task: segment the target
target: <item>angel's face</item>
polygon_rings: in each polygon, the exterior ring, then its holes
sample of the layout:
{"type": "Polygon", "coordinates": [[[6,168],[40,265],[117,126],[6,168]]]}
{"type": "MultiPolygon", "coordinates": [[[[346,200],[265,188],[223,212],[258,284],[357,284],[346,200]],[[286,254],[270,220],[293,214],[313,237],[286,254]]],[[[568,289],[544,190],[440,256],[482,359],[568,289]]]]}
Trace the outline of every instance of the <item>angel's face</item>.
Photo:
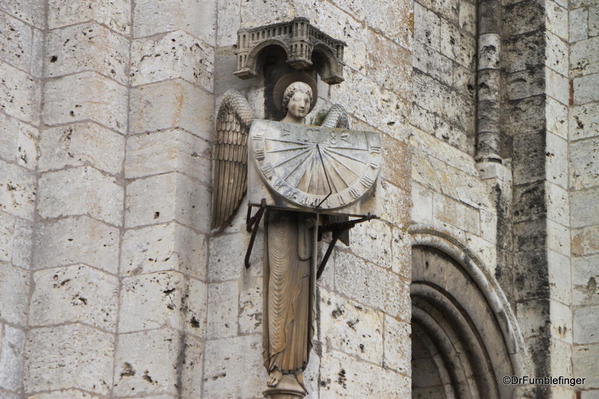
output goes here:
{"type": "Polygon", "coordinates": [[[304,118],[308,113],[310,109],[310,98],[308,94],[304,92],[297,90],[293,95],[289,101],[288,106],[288,113],[292,115],[295,118],[304,118]]]}

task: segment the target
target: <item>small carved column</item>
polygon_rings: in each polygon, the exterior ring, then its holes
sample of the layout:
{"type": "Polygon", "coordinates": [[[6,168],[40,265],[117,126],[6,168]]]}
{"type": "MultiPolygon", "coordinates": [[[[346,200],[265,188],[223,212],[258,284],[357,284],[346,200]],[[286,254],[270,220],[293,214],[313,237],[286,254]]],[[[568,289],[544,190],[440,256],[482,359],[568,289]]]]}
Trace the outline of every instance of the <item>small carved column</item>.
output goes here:
{"type": "Polygon", "coordinates": [[[499,34],[499,19],[497,15],[499,2],[495,0],[484,0],[480,2],[478,16],[479,20],[478,45],[477,107],[477,125],[476,134],[477,138],[476,157],[477,162],[502,162],[500,155],[500,85],[501,77],[500,66],[501,38],[499,34]]]}

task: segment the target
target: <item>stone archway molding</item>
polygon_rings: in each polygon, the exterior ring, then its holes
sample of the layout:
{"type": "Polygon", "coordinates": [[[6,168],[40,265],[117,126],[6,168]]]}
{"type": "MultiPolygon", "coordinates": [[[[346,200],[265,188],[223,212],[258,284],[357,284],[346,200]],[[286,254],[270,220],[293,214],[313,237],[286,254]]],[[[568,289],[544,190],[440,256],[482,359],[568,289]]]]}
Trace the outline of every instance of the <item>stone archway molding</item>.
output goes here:
{"type": "Polygon", "coordinates": [[[522,335],[515,315],[503,291],[494,276],[488,272],[480,258],[470,250],[447,230],[425,224],[414,224],[409,227],[408,231],[412,240],[412,246],[426,246],[434,248],[448,255],[461,265],[466,273],[473,279],[480,291],[484,296],[496,317],[508,351],[515,375],[530,375],[527,372],[524,339],[522,335]]]}

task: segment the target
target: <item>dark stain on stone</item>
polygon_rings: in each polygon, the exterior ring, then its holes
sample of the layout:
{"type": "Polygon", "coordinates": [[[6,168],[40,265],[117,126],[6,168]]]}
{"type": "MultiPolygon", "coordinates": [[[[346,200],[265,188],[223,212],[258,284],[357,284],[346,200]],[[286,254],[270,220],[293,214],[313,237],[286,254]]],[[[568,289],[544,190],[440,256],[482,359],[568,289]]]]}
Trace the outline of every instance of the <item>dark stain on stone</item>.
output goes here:
{"type": "Polygon", "coordinates": [[[123,366],[123,368],[120,374],[121,378],[126,377],[130,377],[135,375],[136,373],[131,364],[127,362],[125,362],[123,366]]]}

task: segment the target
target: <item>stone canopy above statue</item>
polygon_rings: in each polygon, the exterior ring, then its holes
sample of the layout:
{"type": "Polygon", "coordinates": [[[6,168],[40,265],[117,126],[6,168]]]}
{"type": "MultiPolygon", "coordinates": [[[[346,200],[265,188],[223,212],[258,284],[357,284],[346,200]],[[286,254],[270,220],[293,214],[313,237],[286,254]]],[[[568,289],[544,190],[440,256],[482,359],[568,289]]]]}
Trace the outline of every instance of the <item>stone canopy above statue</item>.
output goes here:
{"type": "Polygon", "coordinates": [[[266,48],[272,46],[277,46],[285,52],[287,64],[298,71],[313,68],[319,73],[321,79],[328,84],[337,84],[343,82],[343,54],[346,44],[342,41],[334,39],[310,24],[308,19],[299,16],[291,21],[248,29],[242,29],[238,30],[237,55],[237,70],[233,73],[240,78],[246,79],[258,76],[258,61],[260,53],[266,48]]]}

